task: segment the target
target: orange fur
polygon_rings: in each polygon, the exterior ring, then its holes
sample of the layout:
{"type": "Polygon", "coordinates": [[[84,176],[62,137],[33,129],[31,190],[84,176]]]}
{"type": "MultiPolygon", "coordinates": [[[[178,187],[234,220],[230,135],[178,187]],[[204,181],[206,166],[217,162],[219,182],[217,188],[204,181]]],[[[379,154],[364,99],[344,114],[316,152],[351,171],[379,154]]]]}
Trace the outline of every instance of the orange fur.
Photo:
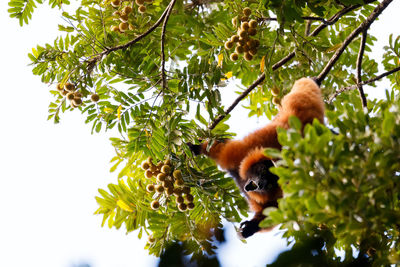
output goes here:
{"type": "Polygon", "coordinates": [[[239,174],[241,179],[245,180],[246,175],[246,171],[254,164],[260,161],[265,159],[269,159],[268,157],[264,155],[264,148],[260,147],[257,147],[248,153],[245,158],[244,158],[240,164],[239,170],[239,174]]]}
{"type": "MultiPolygon", "coordinates": [[[[201,153],[205,154],[214,159],[219,166],[235,174],[235,178],[239,186],[247,198],[251,210],[255,212],[254,218],[250,221],[244,223],[248,223],[247,230],[251,229],[247,234],[248,237],[259,230],[258,223],[265,217],[262,213],[263,209],[270,206],[277,206],[277,199],[282,198],[282,192],[279,186],[270,190],[258,190],[245,192],[244,187],[246,182],[253,178],[247,176],[248,170],[257,163],[267,166],[262,164],[270,159],[264,155],[263,150],[267,147],[280,149],[281,147],[277,139],[277,127],[288,129],[288,121],[290,116],[296,116],[304,125],[317,119],[323,124],[324,118],[324,105],[319,86],[311,79],[307,78],[303,78],[296,81],[292,88],[291,92],[285,96],[281,102],[281,107],[277,116],[268,124],[262,128],[251,133],[241,140],[227,140],[223,142],[215,142],[209,151],[206,150],[208,143],[203,143],[201,147],[201,153]]],[[[271,228],[265,229],[270,230],[271,228]]]]}
{"type": "Polygon", "coordinates": [[[246,157],[251,150],[257,147],[263,147],[280,148],[281,146],[278,141],[276,129],[280,127],[285,129],[289,127],[288,120],[290,116],[297,116],[304,124],[311,123],[315,117],[323,124],[324,112],[324,105],[319,87],[312,79],[307,78],[303,78],[295,82],[295,83],[290,93],[283,98],[281,108],[277,117],[263,128],[259,129],[248,135],[241,140],[228,140],[223,143],[215,143],[209,152],[206,151],[207,143],[203,144],[202,152],[212,158],[224,169],[237,169],[244,157],[246,157]]]}

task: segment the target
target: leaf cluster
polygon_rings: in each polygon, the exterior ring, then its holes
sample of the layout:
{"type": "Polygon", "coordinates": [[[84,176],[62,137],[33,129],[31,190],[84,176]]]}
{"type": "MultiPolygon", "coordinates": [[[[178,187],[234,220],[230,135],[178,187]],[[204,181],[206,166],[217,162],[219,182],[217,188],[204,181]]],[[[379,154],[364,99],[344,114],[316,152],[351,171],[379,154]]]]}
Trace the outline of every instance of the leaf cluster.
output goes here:
{"type": "MultiPolygon", "coordinates": [[[[385,265],[391,263],[399,263],[395,256],[399,250],[400,190],[400,147],[399,143],[400,133],[400,111],[399,98],[388,94],[387,99],[378,103],[369,103],[370,113],[359,105],[335,103],[335,109],[327,113],[328,120],[338,134],[334,134],[330,129],[316,121],[311,125],[306,125],[302,136],[300,120],[292,118],[291,123],[292,129],[279,131],[279,141],[283,146],[280,165],[273,170],[280,178],[279,182],[286,196],[279,201],[279,209],[264,211],[268,217],[262,224],[266,225],[282,223],[281,228],[286,230],[284,236],[302,240],[304,233],[310,238],[316,235],[322,237],[325,245],[324,251],[332,260],[340,261],[334,249],[345,250],[345,260],[352,261],[352,247],[356,248],[362,255],[366,254],[376,265],[385,265]]],[[[354,93],[351,97],[356,98],[354,93]]]]}

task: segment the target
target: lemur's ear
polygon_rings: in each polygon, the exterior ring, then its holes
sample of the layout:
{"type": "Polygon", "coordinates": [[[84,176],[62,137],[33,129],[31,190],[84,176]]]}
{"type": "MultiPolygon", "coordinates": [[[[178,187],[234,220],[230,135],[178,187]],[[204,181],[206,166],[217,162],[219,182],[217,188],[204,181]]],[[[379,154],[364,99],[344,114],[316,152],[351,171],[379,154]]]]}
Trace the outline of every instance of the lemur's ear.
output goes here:
{"type": "Polygon", "coordinates": [[[200,145],[191,144],[193,143],[189,142],[185,144],[190,148],[190,149],[194,155],[200,155],[201,153],[202,147],[201,143],[200,145]]]}

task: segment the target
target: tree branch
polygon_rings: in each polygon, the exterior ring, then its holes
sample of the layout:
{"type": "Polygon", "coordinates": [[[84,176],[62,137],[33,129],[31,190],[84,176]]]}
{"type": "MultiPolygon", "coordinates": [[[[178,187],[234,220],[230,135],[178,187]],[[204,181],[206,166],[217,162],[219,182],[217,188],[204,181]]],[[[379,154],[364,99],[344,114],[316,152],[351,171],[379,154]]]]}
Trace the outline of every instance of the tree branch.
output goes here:
{"type": "MultiPolygon", "coordinates": [[[[330,18],[324,23],[320,25],[316,28],[313,31],[310,35],[310,36],[314,36],[318,35],[321,31],[327,27],[327,26],[335,24],[342,16],[362,6],[358,4],[356,5],[354,5],[347,7],[344,8],[330,18]]],[[[371,2],[373,1],[368,1],[371,2]]]]}
{"type": "Polygon", "coordinates": [[[168,10],[165,16],[164,21],[162,26],[161,41],[161,78],[162,88],[163,90],[166,89],[167,83],[166,83],[165,64],[165,51],[164,53],[165,38],[166,26],[170,15],[176,0],[172,0],[167,9],[168,10]]]}
{"type": "Polygon", "coordinates": [[[369,84],[381,79],[387,76],[396,72],[400,71],[400,66],[389,71],[383,73],[373,78],[371,78],[367,80],[354,85],[349,86],[339,89],[328,99],[328,103],[332,103],[333,99],[339,95],[340,93],[358,88],[358,86],[363,85],[369,84]]]}
{"type": "Polygon", "coordinates": [[[342,45],[335,53],[331,58],[325,67],[321,72],[316,79],[317,84],[321,84],[321,83],[325,78],[339,58],[344,51],[347,47],[354,39],[360,32],[367,30],[374,21],[382,12],[393,0],[385,0],[381,2],[367,18],[365,21],[364,21],[345,39],[342,45]]]}
{"type": "MultiPolygon", "coordinates": [[[[308,21],[320,21],[325,24],[326,23],[328,22],[323,18],[319,17],[305,16],[301,18],[308,21]]],[[[278,19],[273,17],[263,17],[256,19],[260,22],[263,21],[278,21],[278,19]]]]}
{"type": "Polygon", "coordinates": [[[263,73],[263,74],[259,76],[257,80],[244,91],[225,111],[224,114],[219,115],[207,128],[211,130],[214,129],[218,123],[224,119],[236,106],[239,102],[243,99],[256,87],[265,79],[265,73],[263,73]]]}
{"type": "Polygon", "coordinates": [[[170,7],[173,2],[174,4],[176,0],[172,0],[164,11],[163,13],[157,21],[145,32],[134,39],[125,44],[116,46],[111,48],[109,48],[103,51],[99,54],[99,58],[101,58],[104,56],[106,56],[112,52],[123,49],[125,49],[136,43],[145,37],[156,29],[161,23],[164,19],[167,14],[170,7]]]}
{"type": "Polygon", "coordinates": [[[362,59],[364,54],[367,36],[367,29],[362,32],[361,42],[360,43],[360,47],[358,55],[356,67],[357,72],[356,83],[357,81],[357,86],[363,107],[366,108],[367,106],[367,99],[366,99],[362,85],[359,83],[361,83],[362,59]]]}
{"type": "MultiPolygon", "coordinates": [[[[216,117],[214,120],[207,128],[211,130],[215,128],[217,124],[221,121],[236,107],[238,103],[242,100],[255,88],[265,79],[265,72],[259,76],[255,82],[251,85],[226,109],[224,113],[216,117]]],[[[311,32],[309,36],[315,37],[317,35],[324,29],[329,25],[332,25],[338,21],[341,17],[350,12],[361,6],[362,5],[351,5],[353,6],[346,7],[341,10],[311,32]]],[[[296,52],[292,52],[286,56],[276,63],[270,68],[274,71],[278,69],[289,61],[295,56],[296,52]]],[[[370,0],[365,2],[372,3],[370,2],[374,2],[370,0]]],[[[270,18],[271,20],[275,20],[274,18],[270,18]]]]}

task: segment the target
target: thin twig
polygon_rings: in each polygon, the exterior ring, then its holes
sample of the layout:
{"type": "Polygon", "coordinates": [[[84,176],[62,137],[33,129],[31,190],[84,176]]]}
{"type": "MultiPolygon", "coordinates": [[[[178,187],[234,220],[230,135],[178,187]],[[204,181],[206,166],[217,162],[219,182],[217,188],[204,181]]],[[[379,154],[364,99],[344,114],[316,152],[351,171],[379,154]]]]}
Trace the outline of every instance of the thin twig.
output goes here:
{"type": "Polygon", "coordinates": [[[215,128],[217,124],[225,118],[236,106],[239,102],[243,99],[256,87],[265,79],[265,73],[263,73],[263,74],[259,76],[257,80],[244,91],[231,105],[224,113],[220,115],[213,121],[214,122],[207,127],[211,130],[215,128]]]}
{"type": "Polygon", "coordinates": [[[340,47],[331,58],[324,68],[321,72],[316,79],[317,84],[321,84],[321,83],[325,78],[339,58],[344,51],[347,47],[354,39],[357,35],[363,31],[364,31],[370,27],[370,26],[375,20],[382,12],[393,0],[385,0],[381,2],[367,18],[367,19],[360,24],[353,32],[349,34],[340,47]]]}
{"type": "Polygon", "coordinates": [[[354,85],[349,86],[339,89],[328,99],[328,103],[332,103],[333,99],[339,95],[340,93],[358,88],[359,85],[364,85],[372,83],[385,77],[396,72],[400,71],[400,66],[389,71],[383,73],[373,78],[371,78],[367,80],[354,85]]]}
{"type": "Polygon", "coordinates": [[[327,27],[327,26],[335,24],[342,16],[362,6],[358,4],[356,5],[354,5],[347,7],[344,8],[330,18],[324,23],[320,25],[316,28],[313,31],[310,35],[310,36],[314,36],[318,35],[321,31],[327,27]]]}
{"type": "MultiPolygon", "coordinates": [[[[301,18],[308,21],[320,21],[324,24],[328,23],[324,18],[308,16],[305,16],[301,18]]],[[[261,17],[257,19],[259,22],[264,21],[278,21],[278,19],[274,17],[261,17]]]]}
{"type": "Polygon", "coordinates": [[[161,23],[164,19],[172,3],[175,3],[176,0],[172,0],[158,20],[145,32],[134,39],[125,44],[116,46],[111,48],[109,48],[103,51],[99,54],[101,57],[105,56],[115,51],[128,48],[142,39],[155,30],[161,23]]]}
{"type": "Polygon", "coordinates": [[[362,85],[360,84],[362,80],[361,79],[362,66],[362,61],[365,49],[367,36],[367,29],[362,32],[361,42],[360,43],[360,47],[358,55],[356,67],[357,75],[356,80],[358,89],[362,104],[362,105],[365,109],[367,106],[367,99],[366,99],[362,85]]]}
{"type": "Polygon", "coordinates": [[[305,36],[309,36],[311,28],[311,25],[312,23],[309,19],[307,22],[306,20],[305,33],[304,31],[305,36]]]}
{"type": "Polygon", "coordinates": [[[170,15],[176,0],[173,0],[168,7],[168,10],[164,19],[164,21],[162,26],[161,41],[161,77],[162,89],[165,90],[167,85],[166,81],[165,68],[165,50],[164,52],[165,38],[166,26],[170,15]]]}

